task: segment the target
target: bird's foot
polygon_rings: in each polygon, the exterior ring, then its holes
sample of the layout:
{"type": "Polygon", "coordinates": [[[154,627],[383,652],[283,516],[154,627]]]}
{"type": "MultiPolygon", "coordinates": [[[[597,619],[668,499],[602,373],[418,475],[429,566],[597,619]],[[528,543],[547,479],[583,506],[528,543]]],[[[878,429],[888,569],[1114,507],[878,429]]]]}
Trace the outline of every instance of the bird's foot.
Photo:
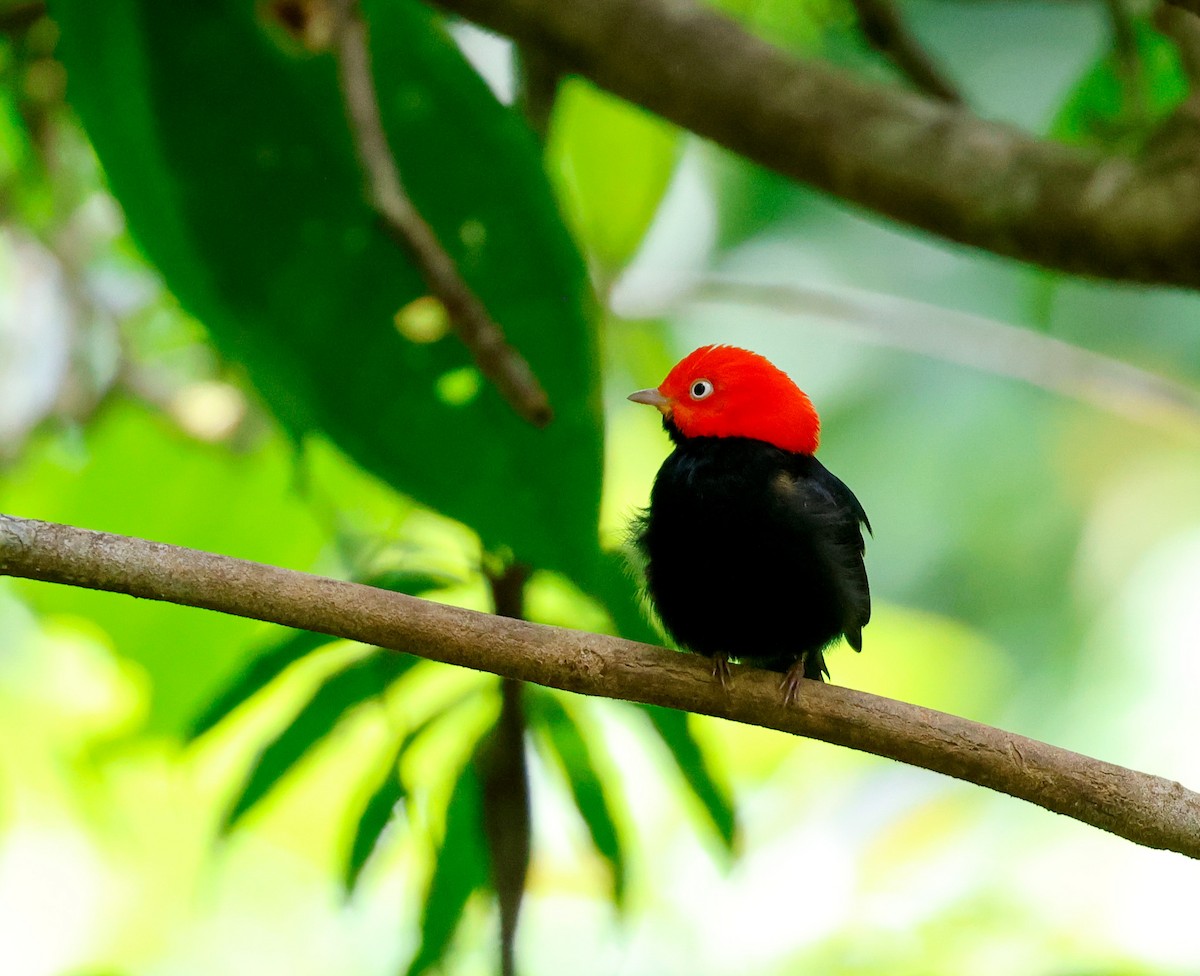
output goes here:
{"type": "Polygon", "coordinates": [[[829,674],[822,652],[818,650],[804,655],[795,662],[784,675],[781,684],[785,705],[791,705],[797,700],[803,681],[808,680],[822,682],[829,674]]]}
{"type": "Polygon", "coordinates": [[[712,673],[714,678],[718,680],[723,690],[728,690],[731,679],[731,672],[728,657],[721,655],[717,655],[713,657],[712,673]]]}
{"type": "Polygon", "coordinates": [[[802,683],[806,680],[802,661],[799,661],[786,672],[781,680],[780,685],[783,695],[784,706],[790,706],[797,700],[802,683]]]}

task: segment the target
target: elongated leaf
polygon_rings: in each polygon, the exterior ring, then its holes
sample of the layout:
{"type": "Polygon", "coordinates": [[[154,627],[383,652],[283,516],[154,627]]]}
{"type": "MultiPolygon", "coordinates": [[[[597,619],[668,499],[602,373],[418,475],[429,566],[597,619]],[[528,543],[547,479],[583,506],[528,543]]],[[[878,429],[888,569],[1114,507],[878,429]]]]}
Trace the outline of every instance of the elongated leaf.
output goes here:
{"type": "Polygon", "coordinates": [[[688,713],[651,705],[639,705],[649,718],[653,728],[665,746],[691,792],[699,801],[725,847],[731,851],[735,848],[738,832],[736,813],[728,788],[716,780],[699,745],[688,726],[688,713]]]}
{"type": "Polygon", "coordinates": [[[203,322],[224,354],[242,362],[264,398],[294,436],[321,429],[351,458],[405,493],[477,529],[489,550],[506,546],[531,566],[561,570],[587,586],[599,560],[596,528],[601,474],[601,421],[597,354],[586,275],[545,179],[537,144],[516,114],[498,103],[426,7],[412,0],[365,0],[383,119],[410,194],[463,272],[546,386],[557,415],[549,430],[537,431],[520,421],[475,372],[468,354],[454,338],[404,337],[407,308],[427,291],[407,253],[388,238],[366,204],[331,53],[306,51],[271,17],[279,5],[238,0],[174,3],[157,0],[53,0],[69,89],[135,237],[185,307],[203,322]]]}
{"type": "Polygon", "coordinates": [[[390,760],[386,775],[368,800],[357,824],[343,879],[344,887],[347,893],[353,891],[363,870],[392,819],[395,807],[407,794],[407,789],[400,777],[400,764],[408,750],[434,725],[451,716],[458,707],[474,697],[478,691],[472,690],[431,715],[407,732],[402,738],[390,760]]]}
{"type": "MultiPolygon", "coordinates": [[[[699,745],[688,726],[687,713],[651,705],[634,704],[650,718],[650,725],[663,743],[687,786],[695,796],[728,849],[734,849],[738,832],[735,808],[728,788],[715,778],[699,745]]],[[[627,567],[621,554],[610,554],[604,566],[600,591],[621,633],[630,638],[648,643],[661,643],[659,638],[638,603],[636,592],[629,581],[627,567]]]]}
{"type": "MultiPolygon", "coordinates": [[[[204,710],[193,722],[188,732],[189,738],[194,738],[204,733],[275,680],[290,666],[317,649],[335,641],[331,636],[307,632],[294,632],[276,644],[269,646],[257,655],[204,710]]],[[[391,571],[363,581],[365,584],[412,595],[428,592],[444,587],[452,581],[447,578],[426,573],[391,571]]]]}
{"type": "Polygon", "coordinates": [[[203,711],[193,722],[187,732],[188,738],[195,738],[208,731],[229,714],[276,679],[290,666],[316,650],[335,641],[328,635],[301,631],[297,631],[265,649],[250,664],[229,686],[208,703],[203,711]]]}
{"type": "Polygon", "coordinates": [[[308,751],[333,731],[348,710],[376,696],[421,659],[409,655],[378,650],[330,678],[294,719],[264,751],[242,792],[227,815],[222,829],[227,832],[285,776],[308,751]]]}
{"type": "Polygon", "coordinates": [[[468,761],[460,774],[452,794],[447,812],[445,834],[439,850],[422,914],[420,946],[407,971],[407,976],[419,976],[438,964],[444,955],[471,894],[488,887],[487,853],[482,832],[482,787],[473,761],[468,761]]]}
{"type": "Polygon", "coordinates": [[[625,890],[625,857],[613,812],[614,798],[619,792],[619,785],[614,782],[605,783],[596,765],[593,747],[575,719],[557,696],[546,692],[529,695],[531,727],[541,736],[565,777],[576,807],[588,831],[596,851],[607,861],[612,871],[614,898],[619,907],[623,902],[625,890]]]}
{"type": "Polygon", "coordinates": [[[383,834],[393,819],[396,806],[407,796],[407,791],[400,777],[398,754],[391,762],[386,776],[369,798],[357,824],[343,879],[344,890],[348,893],[353,891],[364,867],[379,843],[383,834]]]}

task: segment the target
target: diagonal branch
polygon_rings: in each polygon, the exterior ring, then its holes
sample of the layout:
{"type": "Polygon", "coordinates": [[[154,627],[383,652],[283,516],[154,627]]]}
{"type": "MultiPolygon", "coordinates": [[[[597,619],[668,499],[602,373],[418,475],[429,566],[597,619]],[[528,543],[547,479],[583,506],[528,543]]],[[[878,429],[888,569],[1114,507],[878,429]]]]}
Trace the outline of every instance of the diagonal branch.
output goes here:
{"type": "Polygon", "coordinates": [[[204,608],[364,642],[567,691],[661,705],[814,738],[926,768],[1014,796],[1149,847],[1172,850],[1200,860],[1200,796],[1169,780],[1141,773],[951,715],[838,686],[806,682],[797,706],[784,706],[775,674],[739,668],[728,692],[712,680],[707,660],[621,639],[469,611],[377,589],[189,549],[0,514],[0,574],[66,584],[204,608]]]}
{"type": "Polygon", "coordinates": [[[391,236],[412,255],[427,285],[443,304],[455,332],[471,354],[483,375],[493,384],[518,415],[540,428],[553,418],[548,397],[524,357],[508,343],[502,329],[468,285],[430,227],[407,196],[383,126],[372,74],[366,29],[356,0],[334,0],[334,34],[343,92],[356,148],[367,179],[370,200],[391,236]]]}
{"type": "Polygon", "coordinates": [[[545,51],[593,82],[755,162],[891,218],[956,241],[1064,271],[1116,279],[1200,287],[1200,140],[1184,119],[1169,119],[1151,151],[1136,159],[1036,139],[1012,127],[978,118],[966,109],[891,86],[872,84],[824,63],[796,59],[750,34],[726,16],[690,0],[438,0],[438,5],[545,51]]]}
{"type": "Polygon", "coordinates": [[[689,297],[692,302],[730,304],[792,316],[814,317],[840,325],[861,340],[1015,379],[1150,427],[1200,432],[1200,389],[1029,328],[1023,328],[982,316],[888,294],[801,284],[772,284],[715,276],[701,282],[689,297]]]}
{"type": "Polygon", "coordinates": [[[45,0],[25,0],[25,2],[16,2],[0,7],[0,34],[20,34],[25,32],[47,14],[45,0]]]}
{"type": "Polygon", "coordinates": [[[1166,0],[1155,8],[1153,19],[1156,28],[1170,37],[1175,44],[1180,56],[1182,65],[1190,85],[1190,100],[1194,103],[1197,98],[1197,85],[1200,78],[1200,0],[1166,0]]]}
{"type": "Polygon", "coordinates": [[[852,0],[863,33],[872,46],[886,57],[921,90],[934,97],[947,102],[962,103],[961,95],[908,29],[900,17],[894,0],[852,0]]]}

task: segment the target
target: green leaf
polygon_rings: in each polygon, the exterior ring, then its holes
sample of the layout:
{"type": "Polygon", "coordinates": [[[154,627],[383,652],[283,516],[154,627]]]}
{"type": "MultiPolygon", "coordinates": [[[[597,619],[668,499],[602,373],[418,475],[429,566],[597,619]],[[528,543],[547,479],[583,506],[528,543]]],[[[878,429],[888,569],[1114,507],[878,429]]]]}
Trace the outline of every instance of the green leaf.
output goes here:
{"type": "Polygon", "coordinates": [[[343,878],[344,889],[348,893],[353,891],[367,862],[379,843],[382,835],[392,820],[396,806],[407,796],[407,790],[400,777],[399,768],[400,753],[393,757],[384,779],[370,796],[357,823],[343,878]]]}
{"type": "Polygon", "coordinates": [[[820,53],[841,54],[839,50],[823,51],[823,46],[829,46],[831,33],[843,31],[855,24],[854,8],[844,0],[712,0],[712,5],[773,44],[791,51],[815,55],[820,53]]]}
{"type": "Polygon", "coordinates": [[[187,737],[191,739],[202,735],[280,676],[288,667],[320,648],[336,640],[328,635],[302,631],[297,631],[262,651],[234,681],[209,702],[187,730],[187,737]]]}
{"type": "Polygon", "coordinates": [[[356,662],[327,680],[293,720],[264,750],[242,792],[225,818],[221,832],[228,832],[252,808],[318,743],[330,734],[349,710],[377,696],[421,659],[392,651],[374,650],[365,658],[356,662]]]}
{"type": "Polygon", "coordinates": [[[1136,151],[1158,124],[1188,95],[1188,83],[1175,44],[1138,19],[1133,25],[1137,51],[1136,72],[1131,78],[1116,50],[1105,54],[1086,72],[1062,106],[1051,128],[1051,136],[1066,141],[1128,151],[1136,151]]]}
{"type": "MultiPolygon", "coordinates": [[[[0,84],[0,185],[5,185],[20,180],[27,167],[31,165],[33,151],[13,88],[6,84],[0,84]]],[[[0,46],[0,58],[4,58],[9,52],[0,46]]]]}
{"type": "MultiPolygon", "coordinates": [[[[195,738],[209,730],[234,710],[262,690],[282,674],[287,668],[312,652],[335,641],[328,635],[298,631],[261,651],[224,690],[208,703],[201,714],[194,720],[187,733],[188,738],[195,738]]],[[[390,570],[362,582],[367,585],[413,595],[440,589],[452,582],[449,578],[421,572],[390,570]]]]}
{"type": "Polygon", "coordinates": [[[469,759],[459,776],[447,808],[445,833],[436,857],[434,870],[422,912],[420,946],[407,971],[407,976],[419,976],[441,962],[471,895],[489,886],[488,863],[482,828],[482,787],[473,761],[469,759]]]}
{"type": "Polygon", "coordinates": [[[402,337],[396,315],[427,292],[408,255],[390,240],[365,202],[331,55],[306,52],[270,17],[277,5],[231,0],[168,4],[155,0],[52,0],[72,97],[135,237],[185,307],[203,321],[224,354],[242,362],[264,398],[294,436],[321,429],[354,461],[418,500],[475,528],[488,549],[510,548],[523,562],[561,571],[587,586],[599,559],[596,528],[601,476],[601,422],[597,351],[585,268],[560,219],[534,138],[516,114],[498,103],[427,8],[411,0],[365,0],[381,108],[407,189],[462,271],[543,381],[557,414],[549,429],[537,431],[517,419],[488,384],[449,384],[474,370],[468,354],[452,336],[424,343],[402,337]]]}
{"type": "Polygon", "coordinates": [[[625,859],[613,811],[612,795],[618,791],[618,784],[611,782],[606,785],[598,770],[592,748],[580,727],[558,696],[540,690],[527,695],[531,726],[541,737],[564,774],[576,807],[588,831],[595,849],[612,869],[614,898],[619,907],[623,904],[625,889],[625,859]]]}
{"type": "Polygon", "coordinates": [[[698,800],[722,842],[729,851],[733,851],[737,842],[738,830],[736,814],[728,787],[716,780],[700,747],[689,727],[687,713],[652,705],[638,705],[645,712],[658,736],[666,747],[689,789],[698,800]]]}
{"type": "Polygon", "coordinates": [[[454,712],[459,706],[475,697],[478,691],[472,690],[429,716],[405,734],[390,759],[386,775],[369,798],[357,823],[343,878],[344,889],[349,893],[353,891],[367,862],[379,843],[381,836],[391,821],[395,807],[409,792],[400,777],[400,764],[408,750],[431,726],[441,721],[454,712]]]}
{"type": "MultiPolygon", "coordinates": [[[[687,713],[646,704],[632,703],[635,707],[645,712],[653,728],[682,776],[685,784],[699,802],[726,848],[732,851],[737,843],[738,830],[736,813],[728,787],[717,780],[689,727],[687,713]]],[[[627,638],[653,644],[661,644],[661,639],[654,630],[639,603],[635,588],[630,583],[627,562],[621,553],[610,553],[607,559],[598,589],[613,615],[619,631],[627,638]]]]}
{"type": "Polygon", "coordinates": [[[562,85],[554,106],[546,151],[547,164],[575,233],[610,277],[622,268],[633,255],[649,227],[679,159],[681,142],[678,128],[629,103],[601,91],[581,79],[572,78],[562,85]]]}
{"type": "Polygon", "coordinates": [[[413,596],[433,592],[462,582],[454,577],[438,573],[404,569],[386,569],[368,578],[357,581],[365,585],[413,596]]]}
{"type": "MultiPolygon", "coordinates": [[[[30,440],[19,463],[0,476],[0,509],[72,525],[87,526],[285,566],[309,567],[327,540],[293,487],[293,454],[280,436],[265,437],[240,452],[191,439],[147,406],[114,396],[86,429],[69,433],[41,432],[30,440]]],[[[175,735],[187,728],[207,700],[227,684],[251,642],[263,640],[261,623],[158,601],[139,601],[136,606],[103,593],[80,588],[17,584],[23,598],[44,615],[63,614],[87,619],[104,632],[115,651],[135,662],[153,684],[148,729],[175,735]]]]}
{"type": "Polygon", "coordinates": [[[599,578],[594,588],[595,595],[609,610],[619,634],[629,639],[655,645],[662,645],[662,638],[652,625],[644,607],[639,586],[633,581],[629,557],[620,551],[605,554],[599,578]]]}

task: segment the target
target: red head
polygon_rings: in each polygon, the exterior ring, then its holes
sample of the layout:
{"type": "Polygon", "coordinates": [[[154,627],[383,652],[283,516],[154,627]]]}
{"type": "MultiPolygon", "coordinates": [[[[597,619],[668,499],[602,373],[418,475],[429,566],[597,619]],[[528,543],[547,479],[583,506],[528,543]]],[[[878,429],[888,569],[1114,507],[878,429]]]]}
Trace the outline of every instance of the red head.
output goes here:
{"type": "Polygon", "coordinates": [[[789,452],[814,454],[819,441],[819,418],[807,395],[784,373],[760,355],[735,347],[719,345],[699,348],[677,363],[657,389],[643,390],[630,395],[631,400],[656,406],[684,437],[743,437],[764,441],[789,452]]]}

